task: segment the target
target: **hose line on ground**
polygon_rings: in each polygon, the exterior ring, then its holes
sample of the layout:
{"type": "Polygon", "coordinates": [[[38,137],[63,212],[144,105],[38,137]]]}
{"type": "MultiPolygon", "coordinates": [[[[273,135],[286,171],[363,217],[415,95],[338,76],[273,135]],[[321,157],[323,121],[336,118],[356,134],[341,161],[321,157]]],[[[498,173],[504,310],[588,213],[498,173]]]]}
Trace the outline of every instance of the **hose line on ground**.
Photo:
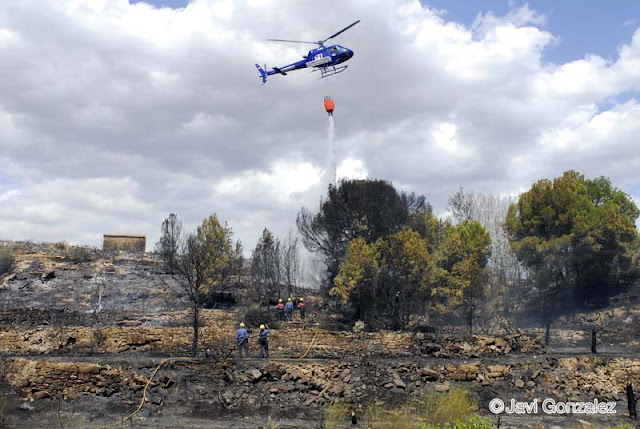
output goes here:
{"type": "MultiPolygon", "coordinates": [[[[146,393],[151,383],[155,376],[162,366],[169,362],[174,361],[184,361],[193,360],[193,358],[187,357],[170,357],[162,360],[157,366],[151,375],[144,387],[142,397],[140,404],[136,410],[116,423],[96,428],[97,429],[107,429],[115,427],[123,424],[127,421],[131,419],[138,413],[141,411],[146,401],[146,393]]],[[[318,335],[320,331],[316,331],[316,332],[310,344],[304,353],[297,359],[304,359],[309,352],[313,346],[318,335]]],[[[280,360],[278,359],[272,359],[275,360],[280,360]]]]}

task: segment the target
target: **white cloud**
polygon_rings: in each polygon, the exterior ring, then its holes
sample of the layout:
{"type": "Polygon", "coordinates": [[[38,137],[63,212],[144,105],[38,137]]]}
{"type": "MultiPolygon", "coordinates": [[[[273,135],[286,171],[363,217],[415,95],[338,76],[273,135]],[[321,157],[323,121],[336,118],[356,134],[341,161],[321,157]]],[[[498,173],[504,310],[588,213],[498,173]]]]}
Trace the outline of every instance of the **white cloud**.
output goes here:
{"type": "Polygon", "coordinates": [[[367,169],[363,161],[359,159],[347,158],[343,159],[337,167],[337,176],[338,180],[343,179],[366,179],[368,175],[367,169]]]}
{"type": "Polygon", "coordinates": [[[253,246],[264,226],[283,236],[293,225],[301,205],[315,209],[326,188],[322,178],[329,150],[322,99],[326,94],[334,97],[338,177],[385,178],[405,189],[421,193],[441,212],[448,196],[462,186],[469,191],[509,195],[528,188],[537,179],[557,176],[570,167],[590,176],[608,175],[623,190],[638,185],[640,160],[634,139],[640,130],[640,108],[635,98],[621,102],[621,95],[640,90],[640,30],[611,60],[592,55],[564,64],[543,63],[542,52],[559,41],[541,13],[525,5],[499,17],[492,13],[479,14],[472,27],[448,21],[446,11],[430,9],[417,0],[365,0],[316,2],[295,0],[233,1],[193,0],[183,9],[158,8],[125,0],[43,0],[36,2],[3,2],[0,15],[0,94],[0,174],[10,180],[0,188],[0,238],[82,242],[99,246],[103,231],[146,233],[151,249],[163,218],[175,211],[190,229],[213,211],[229,223],[246,246],[253,246]],[[266,42],[267,37],[318,41],[357,19],[363,21],[335,41],[356,51],[345,74],[321,80],[305,71],[270,77],[267,85],[261,86],[254,62],[280,66],[300,59],[308,46],[266,42]]]}
{"type": "Polygon", "coordinates": [[[321,176],[321,170],[308,162],[291,160],[278,160],[273,163],[268,171],[247,171],[235,177],[220,181],[214,188],[216,192],[223,196],[238,195],[257,195],[262,194],[273,200],[285,203],[289,201],[294,194],[304,192],[318,183],[321,176]]]}

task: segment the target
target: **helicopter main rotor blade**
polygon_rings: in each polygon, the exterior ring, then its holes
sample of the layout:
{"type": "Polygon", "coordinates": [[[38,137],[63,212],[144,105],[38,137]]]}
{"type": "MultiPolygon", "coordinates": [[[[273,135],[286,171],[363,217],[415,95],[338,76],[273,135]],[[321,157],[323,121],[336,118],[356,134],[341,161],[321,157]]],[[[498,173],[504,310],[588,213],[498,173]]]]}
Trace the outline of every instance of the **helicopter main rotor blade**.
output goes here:
{"type": "Polygon", "coordinates": [[[329,37],[325,39],[321,42],[319,43],[323,43],[335,37],[354,26],[355,25],[361,21],[359,20],[355,21],[355,22],[341,30],[329,37]]]}
{"type": "Polygon", "coordinates": [[[313,44],[317,44],[317,42],[303,41],[292,40],[278,39],[266,39],[269,41],[283,42],[298,43],[313,44]]]}

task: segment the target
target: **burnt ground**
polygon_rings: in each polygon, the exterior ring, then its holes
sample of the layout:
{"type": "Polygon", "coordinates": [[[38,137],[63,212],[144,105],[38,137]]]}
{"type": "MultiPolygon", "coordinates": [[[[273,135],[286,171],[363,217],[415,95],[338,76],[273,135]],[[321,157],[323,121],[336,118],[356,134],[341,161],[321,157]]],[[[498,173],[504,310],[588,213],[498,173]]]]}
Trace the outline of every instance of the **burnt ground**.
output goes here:
{"type": "MultiPolygon", "coordinates": [[[[298,359],[300,353],[287,350],[286,346],[272,348],[272,360],[222,358],[201,354],[194,360],[165,364],[154,377],[141,411],[118,427],[181,428],[264,428],[269,417],[280,428],[323,428],[326,407],[337,400],[365,406],[373,401],[390,405],[422,397],[426,392],[460,386],[467,388],[478,402],[480,412],[498,422],[488,411],[488,402],[495,397],[525,401],[548,398],[590,401],[597,398],[617,402],[616,416],[584,415],[524,415],[502,416],[500,428],[606,427],[626,420],[626,399],[620,394],[625,374],[640,387],[640,343],[637,338],[640,306],[624,304],[592,314],[579,314],[554,323],[550,348],[541,347],[542,329],[522,329],[523,334],[536,339],[538,346],[528,351],[480,353],[471,339],[460,336],[460,343],[472,343],[470,351],[449,348],[443,334],[436,333],[420,341],[439,344],[442,350],[432,353],[419,346],[406,353],[395,353],[392,347],[382,353],[364,353],[351,337],[343,339],[344,352],[338,355],[322,343],[311,347],[310,359],[298,359]],[[590,329],[596,321],[606,328],[600,335],[601,344],[596,359],[590,352],[590,329]]],[[[189,326],[187,305],[170,292],[170,281],[154,260],[125,257],[78,262],[64,260],[49,248],[34,248],[19,255],[15,270],[0,278],[0,323],[2,332],[43,329],[59,326],[160,327],[189,326]]],[[[140,406],[144,382],[123,387],[108,396],[86,392],[73,397],[53,394],[35,398],[32,390],[11,385],[3,368],[0,392],[4,400],[3,427],[56,428],[96,428],[116,424],[140,406]]],[[[108,351],[88,352],[67,347],[36,353],[17,354],[4,347],[2,363],[21,357],[39,363],[85,362],[138,375],[146,381],[164,358],[184,355],[184,350],[157,350],[143,344],[116,352],[108,351]]],[[[295,337],[299,332],[286,324],[279,329],[279,338],[295,337]]],[[[310,304],[310,330],[320,330],[321,323],[310,304]]],[[[342,333],[335,333],[336,342],[342,341],[342,333]]],[[[234,316],[230,309],[220,319],[234,316]]]]}

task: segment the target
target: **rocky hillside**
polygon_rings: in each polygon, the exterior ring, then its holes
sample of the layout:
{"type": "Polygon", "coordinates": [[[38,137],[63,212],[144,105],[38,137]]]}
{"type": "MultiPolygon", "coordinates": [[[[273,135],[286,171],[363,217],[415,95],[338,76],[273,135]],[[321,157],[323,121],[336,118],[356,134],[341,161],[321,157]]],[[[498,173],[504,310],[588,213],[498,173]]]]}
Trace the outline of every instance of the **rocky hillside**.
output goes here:
{"type": "MultiPolygon", "coordinates": [[[[492,335],[466,335],[454,329],[431,332],[355,332],[326,330],[325,316],[310,305],[308,321],[283,323],[270,334],[271,360],[235,358],[235,327],[242,318],[239,309],[204,310],[200,353],[195,359],[188,356],[191,338],[190,316],[186,305],[171,292],[171,282],[154,258],[105,258],[95,252],[58,245],[20,244],[14,248],[15,266],[0,277],[1,418],[5,426],[39,428],[64,427],[99,428],[122,421],[134,427],[234,428],[262,428],[270,417],[279,428],[325,428],[325,412],[331,404],[344,404],[360,412],[373,404],[386,406],[423,398],[430,392],[445,392],[459,386],[469,390],[477,402],[479,413],[490,417],[500,428],[593,427],[614,426],[626,416],[625,386],[629,381],[640,387],[640,355],[638,351],[638,309],[634,305],[613,307],[599,313],[578,315],[559,320],[552,327],[550,347],[544,346],[542,329],[517,329],[492,335]],[[608,401],[617,403],[618,415],[504,415],[500,420],[489,413],[488,403],[493,398],[522,401],[551,398],[557,401],[608,401]],[[590,328],[597,321],[602,328],[598,354],[590,354],[590,328]]],[[[254,357],[257,350],[255,327],[250,327],[250,347],[254,357]]]]}

